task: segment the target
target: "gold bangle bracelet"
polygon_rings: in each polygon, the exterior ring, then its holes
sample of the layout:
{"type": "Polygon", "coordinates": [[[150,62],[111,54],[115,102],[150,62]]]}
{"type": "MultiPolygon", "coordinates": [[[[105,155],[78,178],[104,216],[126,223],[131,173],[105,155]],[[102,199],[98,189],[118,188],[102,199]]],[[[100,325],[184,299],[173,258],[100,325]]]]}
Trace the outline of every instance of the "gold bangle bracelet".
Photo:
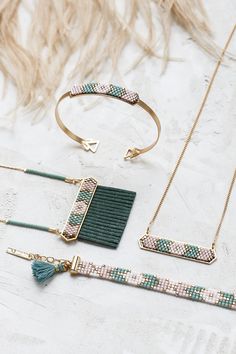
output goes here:
{"type": "Polygon", "coordinates": [[[88,83],[89,84],[74,85],[72,89],[61,96],[58,101],[56,105],[55,112],[55,117],[57,122],[59,126],[64,132],[68,136],[72,139],[77,142],[82,146],[84,150],[89,151],[96,152],[99,142],[99,141],[92,139],[85,139],[75,134],[70,130],[66,126],[63,122],[60,116],[59,111],[59,105],[61,101],[68,97],[72,98],[79,95],[105,95],[110,97],[115,98],[132,105],[138,105],[146,111],[151,116],[155,123],[157,128],[157,136],[155,140],[152,144],[145,148],[129,148],[124,158],[126,159],[131,159],[151,150],[157,143],[159,139],[161,130],[161,125],[158,117],[154,111],[144,102],[140,99],[138,94],[121,87],[110,84],[88,83]]]}

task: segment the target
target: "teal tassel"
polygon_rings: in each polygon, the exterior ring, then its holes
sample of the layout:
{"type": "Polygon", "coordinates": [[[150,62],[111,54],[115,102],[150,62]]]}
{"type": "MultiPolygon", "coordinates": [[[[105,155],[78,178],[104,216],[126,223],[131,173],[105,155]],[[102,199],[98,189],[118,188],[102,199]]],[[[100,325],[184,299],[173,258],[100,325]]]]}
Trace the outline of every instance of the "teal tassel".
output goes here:
{"type": "Polygon", "coordinates": [[[60,272],[64,272],[65,270],[65,268],[63,264],[62,263],[56,264],[40,261],[34,261],[32,264],[32,271],[33,275],[36,279],[37,282],[42,283],[48,279],[50,279],[55,273],[60,272]]]}

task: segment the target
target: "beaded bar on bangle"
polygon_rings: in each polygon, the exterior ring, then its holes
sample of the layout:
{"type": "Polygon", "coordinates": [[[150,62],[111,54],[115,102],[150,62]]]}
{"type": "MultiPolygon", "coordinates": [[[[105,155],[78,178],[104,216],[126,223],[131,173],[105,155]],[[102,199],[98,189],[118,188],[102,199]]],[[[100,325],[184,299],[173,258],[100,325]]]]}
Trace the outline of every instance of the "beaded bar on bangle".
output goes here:
{"type": "Polygon", "coordinates": [[[139,95],[135,92],[129,90],[125,88],[111,84],[91,83],[87,83],[89,84],[74,85],[71,90],[71,92],[70,92],[72,96],[83,94],[102,94],[114,97],[122,100],[128,103],[132,104],[136,104],[139,100],[139,95]]]}

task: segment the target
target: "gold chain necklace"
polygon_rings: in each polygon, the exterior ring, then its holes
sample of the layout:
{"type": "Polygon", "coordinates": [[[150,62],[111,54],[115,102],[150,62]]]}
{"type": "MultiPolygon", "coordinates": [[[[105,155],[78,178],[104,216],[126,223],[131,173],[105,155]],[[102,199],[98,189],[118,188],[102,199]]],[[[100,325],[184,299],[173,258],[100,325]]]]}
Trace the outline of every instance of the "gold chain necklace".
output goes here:
{"type": "Polygon", "coordinates": [[[151,228],[156,220],[163,205],[169,190],[184,157],[187,149],[200,119],[202,112],[207,100],[216,76],[223,59],[236,29],[236,25],[235,25],[229,36],[218,61],[199,109],[191,129],[184,144],[184,146],[182,150],[159,203],[147,228],[145,235],[141,237],[139,241],[140,247],[142,249],[164,254],[174,256],[199,262],[209,264],[216,260],[216,245],[224,218],[227,210],[230,198],[236,177],[236,169],[234,172],[226,198],[223,210],[211,248],[203,247],[159,237],[151,235],[151,228]]]}

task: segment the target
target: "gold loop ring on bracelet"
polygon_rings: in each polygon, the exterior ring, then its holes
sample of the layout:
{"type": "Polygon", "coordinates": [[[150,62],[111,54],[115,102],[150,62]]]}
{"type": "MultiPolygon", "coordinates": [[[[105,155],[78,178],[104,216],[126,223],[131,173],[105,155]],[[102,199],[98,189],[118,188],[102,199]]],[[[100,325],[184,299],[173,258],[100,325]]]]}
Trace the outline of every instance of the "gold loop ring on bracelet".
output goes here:
{"type": "Polygon", "coordinates": [[[106,95],[120,100],[133,105],[137,104],[145,110],[151,116],[155,123],[157,128],[157,136],[155,140],[152,144],[145,148],[129,148],[124,158],[127,159],[131,159],[152,149],[157,143],[160,137],[161,127],[159,119],[155,112],[144,102],[140,99],[138,94],[124,88],[111,84],[89,83],[88,84],[74,85],[72,89],[61,96],[56,104],[55,113],[56,120],[59,126],[69,137],[77,142],[87,151],[96,152],[99,142],[99,141],[91,139],[85,139],[75,135],[72,131],[67,128],[63,122],[60,117],[58,108],[61,101],[67,97],[71,98],[80,95],[90,94],[99,95],[106,95]]]}

